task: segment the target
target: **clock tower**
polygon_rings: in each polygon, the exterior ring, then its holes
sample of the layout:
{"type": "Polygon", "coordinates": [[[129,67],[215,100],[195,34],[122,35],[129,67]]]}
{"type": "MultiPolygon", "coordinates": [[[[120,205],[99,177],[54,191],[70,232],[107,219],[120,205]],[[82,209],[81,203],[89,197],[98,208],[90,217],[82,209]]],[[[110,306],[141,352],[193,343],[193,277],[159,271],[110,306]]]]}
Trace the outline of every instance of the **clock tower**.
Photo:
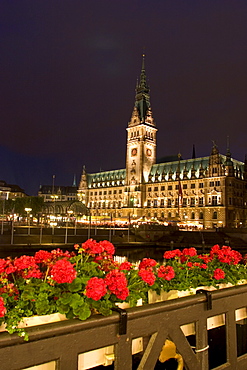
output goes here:
{"type": "Polygon", "coordinates": [[[126,199],[126,205],[136,207],[143,207],[142,188],[143,183],[148,181],[148,178],[152,165],[156,163],[156,126],[152,114],[150,103],[150,90],[146,80],[145,63],[145,55],[143,55],[142,66],[140,78],[140,81],[137,81],[136,90],[135,103],[131,118],[127,128],[127,140],[126,163],[126,184],[128,192],[128,199],[126,199]]]}

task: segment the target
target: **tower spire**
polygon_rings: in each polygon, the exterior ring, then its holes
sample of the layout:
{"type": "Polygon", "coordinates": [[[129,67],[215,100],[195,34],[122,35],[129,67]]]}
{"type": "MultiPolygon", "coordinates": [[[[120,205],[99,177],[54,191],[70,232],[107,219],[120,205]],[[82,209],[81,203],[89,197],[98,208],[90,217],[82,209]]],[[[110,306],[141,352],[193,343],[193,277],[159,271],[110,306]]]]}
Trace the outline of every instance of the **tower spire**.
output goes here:
{"type": "Polygon", "coordinates": [[[141,73],[140,82],[140,86],[143,88],[148,88],[146,81],[146,77],[145,64],[145,54],[143,54],[142,57],[142,66],[141,73]]]}
{"type": "Polygon", "coordinates": [[[229,136],[227,136],[227,155],[226,153],[227,157],[229,157],[230,159],[231,155],[229,141],[229,136]]]}
{"type": "Polygon", "coordinates": [[[137,110],[139,116],[140,122],[144,123],[147,116],[147,115],[151,116],[150,95],[150,91],[149,87],[147,83],[146,73],[145,66],[145,54],[143,54],[142,57],[142,64],[140,78],[139,82],[137,82],[136,90],[135,103],[135,107],[137,110]]]}

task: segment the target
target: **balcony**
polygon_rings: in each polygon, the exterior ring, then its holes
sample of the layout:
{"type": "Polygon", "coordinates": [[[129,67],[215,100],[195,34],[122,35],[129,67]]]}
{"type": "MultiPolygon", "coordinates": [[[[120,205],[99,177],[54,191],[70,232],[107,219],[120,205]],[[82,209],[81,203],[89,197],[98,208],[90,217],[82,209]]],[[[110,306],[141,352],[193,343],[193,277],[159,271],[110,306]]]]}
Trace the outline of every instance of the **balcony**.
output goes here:
{"type": "Polygon", "coordinates": [[[154,369],[164,343],[168,337],[176,344],[177,350],[182,357],[186,370],[201,370],[217,368],[217,370],[226,370],[247,369],[247,348],[246,331],[247,309],[247,284],[234,287],[210,292],[203,291],[196,295],[118,311],[107,317],[96,315],[85,321],[71,320],[29,328],[29,341],[25,342],[21,337],[3,332],[0,335],[1,370],[16,370],[51,362],[56,370],[75,370],[89,368],[84,366],[81,354],[108,346],[113,346],[113,352],[106,355],[107,364],[114,360],[114,370],[133,370],[132,339],[142,338],[142,348],[139,354],[139,364],[135,365],[138,370],[147,370],[154,369]],[[214,338],[212,334],[213,329],[219,331],[220,337],[214,338]]]}

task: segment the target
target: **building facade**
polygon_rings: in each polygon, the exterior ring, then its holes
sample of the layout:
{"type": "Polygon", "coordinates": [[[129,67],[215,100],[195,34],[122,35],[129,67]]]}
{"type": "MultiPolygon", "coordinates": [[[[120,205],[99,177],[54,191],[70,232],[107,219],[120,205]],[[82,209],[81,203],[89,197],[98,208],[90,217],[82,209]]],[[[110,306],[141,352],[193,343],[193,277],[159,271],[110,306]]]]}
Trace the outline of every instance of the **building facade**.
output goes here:
{"type": "Polygon", "coordinates": [[[150,93],[146,78],[145,65],[143,57],[140,79],[136,87],[135,103],[127,130],[126,159],[126,168],[117,170],[88,174],[84,166],[78,190],[78,199],[91,210],[91,216],[96,219],[148,220],[153,219],[168,223],[179,222],[185,225],[193,225],[204,228],[227,227],[247,227],[246,214],[246,204],[247,164],[232,158],[228,147],[225,155],[221,154],[214,143],[209,156],[200,158],[182,159],[180,155],[175,159],[161,163],[156,162],[156,137],[157,129],[153,118],[150,101],[150,93]]]}
{"type": "Polygon", "coordinates": [[[43,197],[44,201],[44,202],[61,201],[73,201],[77,200],[77,187],[75,186],[64,186],[46,185],[42,185],[39,190],[38,195],[38,196],[43,197]]]}
{"type": "Polygon", "coordinates": [[[19,185],[11,184],[7,184],[5,181],[1,180],[0,183],[0,200],[5,200],[19,198],[25,197],[26,195],[23,189],[18,186],[19,185]]]}

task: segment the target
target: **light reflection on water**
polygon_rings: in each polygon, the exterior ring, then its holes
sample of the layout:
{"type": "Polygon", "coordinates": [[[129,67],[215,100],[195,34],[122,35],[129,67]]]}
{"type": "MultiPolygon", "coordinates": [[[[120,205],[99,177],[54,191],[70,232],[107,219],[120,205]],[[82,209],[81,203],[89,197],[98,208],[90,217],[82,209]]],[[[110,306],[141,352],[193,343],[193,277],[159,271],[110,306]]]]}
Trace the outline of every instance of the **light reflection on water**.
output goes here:
{"type": "Polygon", "coordinates": [[[164,248],[156,248],[158,247],[150,248],[137,248],[132,248],[126,249],[116,248],[115,256],[116,260],[117,261],[121,263],[126,260],[127,260],[132,263],[137,263],[143,259],[144,258],[152,258],[156,260],[158,262],[163,262],[163,255],[166,249],[164,248]]]}

